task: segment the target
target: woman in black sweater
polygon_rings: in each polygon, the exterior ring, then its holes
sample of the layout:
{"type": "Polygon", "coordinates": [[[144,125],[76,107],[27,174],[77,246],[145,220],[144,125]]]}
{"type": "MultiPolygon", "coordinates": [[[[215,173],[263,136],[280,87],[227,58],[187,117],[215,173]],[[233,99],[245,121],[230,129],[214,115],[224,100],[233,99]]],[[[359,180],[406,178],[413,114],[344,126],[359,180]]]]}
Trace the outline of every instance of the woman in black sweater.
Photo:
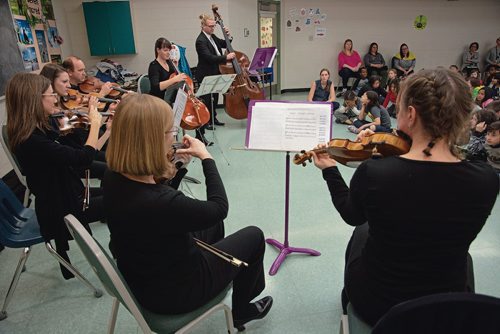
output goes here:
{"type": "Polygon", "coordinates": [[[233,282],[233,313],[235,326],[241,329],[246,322],[264,317],[272,306],[272,297],[267,297],[251,303],[263,290],[265,286],[263,263],[265,244],[262,231],[256,227],[247,227],[225,238],[221,228],[218,237],[208,241],[216,247],[248,263],[249,267],[237,267],[198,247],[193,238],[193,232],[202,231],[219,225],[227,215],[228,205],[226,194],[214,161],[202,142],[187,135],[182,139],[185,148],[177,150],[177,154],[200,158],[206,179],[207,201],[191,199],[161,180],[174,178],[175,168],[166,154],[171,148],[178,129],[173,127],[173,111],[167,103],[155,97],[138,94],[126,98],[118,107],[108,148],[106,154],[109,170],[104,179],[104,200],[116,258],[120,270],[140,304],[152,312],[164,314],[175,314],[189,312],[208,302],[233,282]]]}
{"type": "MultiPolygon", "coordinates": [[[[400,130],[409,135],[413,142],[409,152],[401,156],[365,161],[355,172],[348,188],[336,166],[336,162],[327,155],[314,155],[316,166],[321,169],[330,191],[333,203],[346,223],[356,226],[346,253],[345,288],[348,298],[361,318],[372,326],[394,305],[417,297],[443,292],[473,291],[472,265],[468,258],[468,248],[487,220],[499,192],[499,179],[493,169],[485,163],[462,161],[455,153],[455,144],[465,128],[472,106],[468,86],[461,76],[445,69],[421,71],[407,78],[398,97],[398,125],[400,130]]],[[[366,129],[358,137],[374,133],[366,129]]]]}
{"type": "MultiPolygon", "coordinates": [[[[56,111],[57,95],[53,90],[49,79],[42,76],[28,73],[18,73],[9,81],[6,91],[7,128],[10,149],[17,159],[23,172],[26,176],[28,186],[36,198],[35,203],[35,209],[42,235],[46,241],[55,239],[57,251],[62,257],[69,261],[67,254],[69,234],[63,219],[65,215],[72,214],[85,224],[99,220],[103,218],[102,197],[90,198],[89,208],[83,209],[85,189],[78,173],[79,169],[88,168],[104,142],[98,140],[98,132],[101,125],[101,116],[97,110],[97,100],[94,96],[90,98],[88,115],[90,126],[88,138],[84,145],[78,144],[80,138],[73,138],[74,134],[67,135],[64,140],[60,140],[58,132],[54,130],[49,121],[49,116],[56,111]]],[[[74,276],[61,265],[63,276],[68,279],[74,276]]]]}

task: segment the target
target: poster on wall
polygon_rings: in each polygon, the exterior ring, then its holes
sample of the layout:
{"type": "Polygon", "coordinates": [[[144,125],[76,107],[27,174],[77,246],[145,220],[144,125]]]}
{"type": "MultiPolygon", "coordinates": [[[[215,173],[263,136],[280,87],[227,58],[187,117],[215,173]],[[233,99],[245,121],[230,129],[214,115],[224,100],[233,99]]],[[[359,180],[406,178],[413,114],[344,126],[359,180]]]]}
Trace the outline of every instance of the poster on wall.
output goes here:
{"type": "Polygon", "coordinates": [[[61,55],[51,55],[51,63],[55,64],[62,65],[62,59],[61,55]]]}
{"type": "Polygon", "coordinates": [[[24,48],[21,48],[23,63],[24,62],[25,69],[28,71],[34,71],[39,69],[40,68],[36,52],[35,47],[22,47],[24,48]]]}
{"type": "Polygon", "coordinates": [[[32,71],[39,70],[42,65],[54,61],[60,61],[61,55],[60,45],[63,39],[59,36],[57,29],[51,0],[7,0],[13,17],[13,27],[18,40],[18,46],[22,59],[23,64],[26,71],[32,71]]]}
{"type": "Polygon", "coordinates": [[[15,24],[15,28],[18,39],[19,42],[26,45],[30,45],[34,44],[34,42],[31,28],[27,21],[23,19],[17,19],[17,18],[14,20],[15,24]]]}
{"type": "Polygon", "coordinates": [[[50,60],[47,45],[45,34],[45,30],[37,30],[36,29],[35,34],[37,41],[38,48],[41,60],[41,63],[48,63],[50,60]]]}

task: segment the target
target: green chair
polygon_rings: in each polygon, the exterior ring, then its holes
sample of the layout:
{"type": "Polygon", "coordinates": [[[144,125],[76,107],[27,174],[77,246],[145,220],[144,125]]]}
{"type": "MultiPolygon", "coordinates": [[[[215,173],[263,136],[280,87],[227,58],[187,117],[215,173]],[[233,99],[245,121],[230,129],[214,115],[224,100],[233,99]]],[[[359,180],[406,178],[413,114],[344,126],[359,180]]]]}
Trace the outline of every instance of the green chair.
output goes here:
{"type": "Polygon", "coordinates": [[[205,305],[189,313],[176,315],[167,315],[157,314],[147,311],[139,305],[112,259],[98,242],[90,235],[76,218],[72,215],[67,215],[65,219],[67,226],[75,241],[78,245],[87,259],[108,293],[113,297],[113,305],[108,330],[109,334],[114,333],[119,304],[123,304],[136,320],[143,333],[186,333],[196,326],[210,315],[219,310],[223,310],[225,314],[227,329],[230,334],[234,333],[233,320],[231,310],[227,305],[222,302],[231,286],[229,286],[212,300],[205,305]]]}
{"type": "Polygon", "coordinates": [[[151,87],[148,75],[146,74],[144,74],[140,76],[138,80],[138,93],[148,94],[150,92],[151,88],[151,87]]]}

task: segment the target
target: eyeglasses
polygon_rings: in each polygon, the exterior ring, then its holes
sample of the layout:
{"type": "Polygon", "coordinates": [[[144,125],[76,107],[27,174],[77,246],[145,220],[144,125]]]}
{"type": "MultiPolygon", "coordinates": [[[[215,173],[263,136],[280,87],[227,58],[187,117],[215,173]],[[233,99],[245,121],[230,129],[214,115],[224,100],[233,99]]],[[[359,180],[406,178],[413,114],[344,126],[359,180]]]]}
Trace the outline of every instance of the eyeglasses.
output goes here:
{"type": "Polygon", "coordinates": [[[205,25],[210,28],[215,28],[215,25],[205,25]]]}
{"type": "Polygon", "coordinates": [[[179,132],[179,128],[177,127],[173,127],[172,129],[166,132],[166,134],[172,134],[173,136],[177,136],[177,135],[179,132]]]}
{"type": "Polygon", "coordinates": [[[53,97],[57,98],[58,94],[56,93],[43,93],[42,96],[46,96],[53,97]]]}

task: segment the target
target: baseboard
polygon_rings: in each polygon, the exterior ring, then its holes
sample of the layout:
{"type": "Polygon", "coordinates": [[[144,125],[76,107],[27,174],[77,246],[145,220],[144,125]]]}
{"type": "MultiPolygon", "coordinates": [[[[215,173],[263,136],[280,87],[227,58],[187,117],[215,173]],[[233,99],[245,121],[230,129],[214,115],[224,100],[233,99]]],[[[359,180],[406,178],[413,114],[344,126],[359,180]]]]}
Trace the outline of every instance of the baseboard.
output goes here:
{"type": "Polygon", "coordinates": [[[292,92],[307,92],[311,89],[309,88],[294,88],[290,89],[285,89],[281,90],[281,94],[292,92]]]}

